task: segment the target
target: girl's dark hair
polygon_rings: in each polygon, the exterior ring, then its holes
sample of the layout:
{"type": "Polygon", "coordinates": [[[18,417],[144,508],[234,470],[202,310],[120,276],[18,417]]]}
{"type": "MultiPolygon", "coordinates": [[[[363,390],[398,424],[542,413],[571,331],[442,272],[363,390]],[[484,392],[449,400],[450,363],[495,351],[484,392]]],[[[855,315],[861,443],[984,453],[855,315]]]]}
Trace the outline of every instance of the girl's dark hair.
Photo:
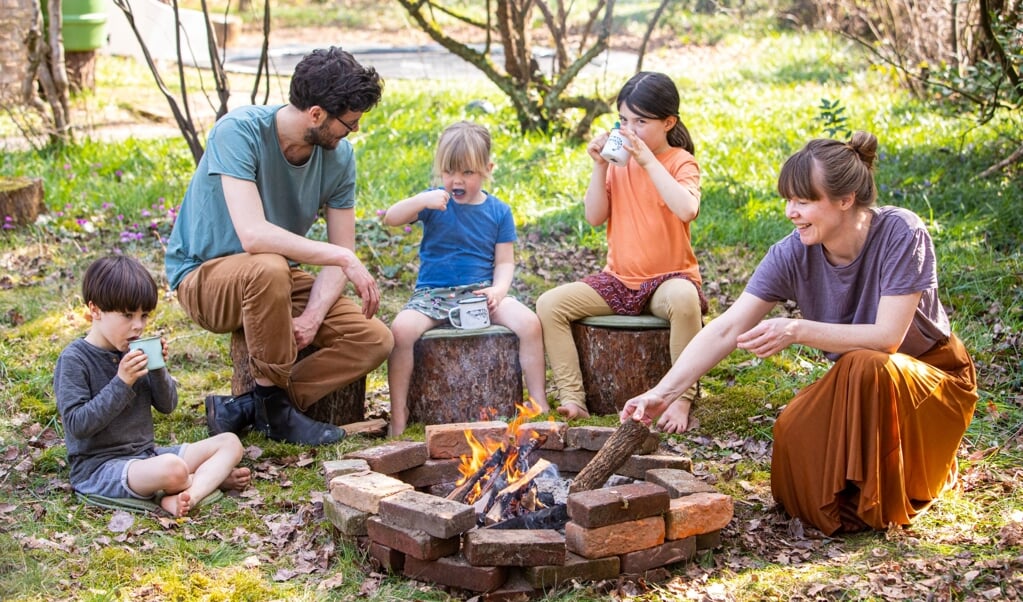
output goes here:
{"type": "Polygon", "coordinates": [[[819,200],[824,196],[835,200],[854,192],[854,201],[858,206],[870,207],[876,202],[877,192],[873,174],[873,165],[877,154],[878,140],[874,135],[862,130],[854,133],[849,143],[831,139],[814,139],[786,160],[779,175],[777,189],[782,198],[789,199],[819,200]]]}
{"type": "Polygon", "coordinates": [[[639,116],[651,119],[664,119],[673,115],[676,119],[676,125],[668,132],[667,139],[670,146],[680,147],[692,154],[696,154],[691,135],[679,116],[680,96],[677,88],[672,79],[663,73],[643,71],[636,74],[627,81],[617,96],[617,105],[619,110],[623,104],[639,116]]]}
{"type": "Polygon", "coordinates": [[[383,81],[373,67],[364,67],[348,52],[333,46],[328,48],[314,50],[303,58],[294,69],[289,92],[289,102],[298,109],[305,110],[318,105],[333,116],[341,116],[348,112],[365,112],[376,106],[382,95],[383,81]]]}
{"type": "Polygon", "coordinates": [[[82,281],[82,299],[86,303],[92,302],[101,312],[117,311],[132,312],[138,310],[149,313],[156,307],[158,299],[158,288],[150,272],[137,260],[131,257],[120,255],[114,255],[101,258],[95,261],[87,268],[82,281]]]}

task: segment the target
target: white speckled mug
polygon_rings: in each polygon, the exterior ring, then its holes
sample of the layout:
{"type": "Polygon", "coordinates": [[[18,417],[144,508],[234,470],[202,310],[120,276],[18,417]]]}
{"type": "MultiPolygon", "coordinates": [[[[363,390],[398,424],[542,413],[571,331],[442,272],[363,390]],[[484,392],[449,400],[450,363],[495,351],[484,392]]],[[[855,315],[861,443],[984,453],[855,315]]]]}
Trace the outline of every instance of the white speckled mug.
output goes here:
{"type": "Polygon", "coordinates": [[[462,329],[480,329],[490,326],[490,321],[489,310],[487,306],[487,298],[482,296],[477,298],[463,299],[458,302],[458,306],[449,310],[449,321],[455,328],[462,329]]]}

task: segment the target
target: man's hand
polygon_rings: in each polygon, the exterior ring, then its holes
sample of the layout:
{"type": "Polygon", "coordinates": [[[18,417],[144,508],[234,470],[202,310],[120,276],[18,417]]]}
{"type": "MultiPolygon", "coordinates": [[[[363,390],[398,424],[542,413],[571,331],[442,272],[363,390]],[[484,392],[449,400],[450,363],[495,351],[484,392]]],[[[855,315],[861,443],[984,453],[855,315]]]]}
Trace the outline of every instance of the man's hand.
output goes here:
{"type": "Polygon", "coordinates": [[[362,300],[363,313],[366,318],[371,318],[375,314],[379,307],[380,297],[379,290],[375,281],[363,264],[353,255],[352,261],[343,270],[345,275],[355,288],[362,300]]]}
{"type": "Polygon", "coordinates": [[[311,344],[322,322],[304,314],[297,317],[293,318],[293,332],[296,343],[297,349],[300,350],[311,344]]]}

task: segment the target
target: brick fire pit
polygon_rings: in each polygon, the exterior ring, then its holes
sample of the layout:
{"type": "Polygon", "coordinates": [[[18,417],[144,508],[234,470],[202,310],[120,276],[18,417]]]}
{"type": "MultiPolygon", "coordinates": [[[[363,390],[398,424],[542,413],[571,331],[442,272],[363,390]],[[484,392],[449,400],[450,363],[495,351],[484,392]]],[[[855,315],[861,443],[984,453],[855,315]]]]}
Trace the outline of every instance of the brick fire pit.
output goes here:
{"type": "MultiPolygon", "coordinates": [[[[479,526],[476,506],[445,498],[461,475],[458,469],[461,455],[472,455],[465,433],[469,430],[477,440],[508,437],[508,423],[496,421],[427,426],[425,442],[400,441],[362,450],[323,464],[329,491],[324,497],[325,515],[341,535],[363,547],[385,570],[413,579],[482,594],[486,601],[540,596],[569,581],[597,581],[625,575],[649,579],[667,575],[663,568],[693,558],[697,550],[717,547],[721,530],[733,517],[733,500],[692,475],[689,458],[658,454],[659,437],[652,433],[635,454],[628,458],[604,488],[568,494],[565,506],[569,520],[561,528],[519,529],[497,525],[479,526]]],[[[565,423],[539,422],[520,425],[519,433],[533,431],[545,437],[544,445],[531,455],[557,465],[562,477],[570,478],[584,468],[616,429],[609,427],[568,427],[565,423]]]]}

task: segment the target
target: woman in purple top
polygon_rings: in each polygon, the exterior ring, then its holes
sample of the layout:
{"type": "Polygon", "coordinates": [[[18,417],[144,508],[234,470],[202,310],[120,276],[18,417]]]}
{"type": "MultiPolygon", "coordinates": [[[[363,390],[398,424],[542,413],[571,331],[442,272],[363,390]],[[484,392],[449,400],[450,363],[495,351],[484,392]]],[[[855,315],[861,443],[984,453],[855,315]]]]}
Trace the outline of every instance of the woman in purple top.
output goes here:
{"type": "Polygon", "coordinates": [[[956,453],[977,401],[975,369],[968,351],[952,332],[937,293],[938,281],[933,243],[921,219],[912,212],[896,207],[877,207],[873,167],[878,145],[875,135],[858,131],[849,142],[814,139],[784,163],[777,186],[796,231],[772,246],[737,301],[696,336],[656,387],[626,402],[620,417],[656,423],[665,432],[684,432],[689,426],[690,402],[679,396],[737,347],[766,358],[795,343],[819,349],[835,362],[823,378],[801,390],[788,404],[775,423],[771,492],[788,513],[809,522],[827,534],[907,524],[957,478],[956,453]],[[767,317],[776,304],[787,299],[797,302],[802,318],[767,317]]]}

